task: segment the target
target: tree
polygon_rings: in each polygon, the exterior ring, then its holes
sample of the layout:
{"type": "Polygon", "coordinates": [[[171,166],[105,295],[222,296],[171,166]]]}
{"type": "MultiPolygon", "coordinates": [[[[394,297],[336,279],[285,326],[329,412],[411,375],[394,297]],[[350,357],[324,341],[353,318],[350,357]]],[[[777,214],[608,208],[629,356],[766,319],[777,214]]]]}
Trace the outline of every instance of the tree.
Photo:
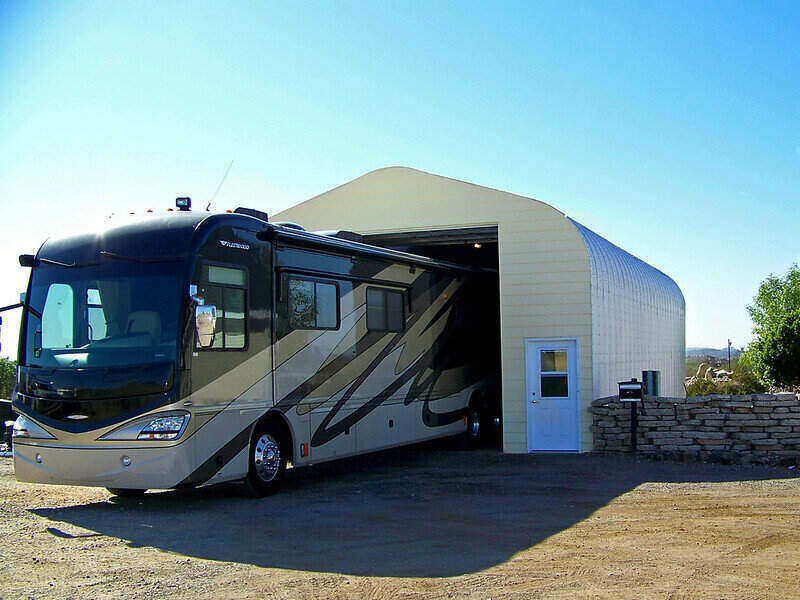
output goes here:
{"type": "Polygon", "coordinates": [[[762,380],[776,387],[795,387],[800,385],[800,268],[794,263],[788,273],[783,277],[771,275],[761,283],[753,304],[747,306],[753,325],[754,340],[750,348],[750,358],[754,370],[762,380]]]}
{"type": "Polygon", "coordinates": [[[5,358],[0,358],[0,399],[9,399],[11,395],[12,390],[16,373],[16,362],[5,358]]]}

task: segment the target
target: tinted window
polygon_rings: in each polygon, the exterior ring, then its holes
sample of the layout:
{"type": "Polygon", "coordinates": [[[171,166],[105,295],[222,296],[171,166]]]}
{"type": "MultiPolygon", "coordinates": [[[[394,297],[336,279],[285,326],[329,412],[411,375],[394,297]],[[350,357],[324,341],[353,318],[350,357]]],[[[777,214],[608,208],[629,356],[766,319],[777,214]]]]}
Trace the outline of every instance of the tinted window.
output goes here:
{"type": "Polygon", "coordinates": [[[396,332],[403,331],[405,322],[404,305],[404,294],[400,291],[380,289],[369,287],[367,291],[367,330],[396,332]]]}
{"type": "Polygon", "coordinates": [[[296,329],[338,329],[338,308],[339,302],[338,289],[335,284],[291,277],[289,281],[289,317],[290,325],[296,329]]]}
{"type": "Polygon", "coordinates": [[[568,384],[568,375],[541,375],[541,393],[542,397],[569,397],[568,384]]]}
{"type": "MultiPolygon", "coordinates": [[[[245,286],[247,274],[245,270],[236,268],[208,265],[207,276],[209,283],[199,288],[199,295],[204,301],[204,305],[208,306],[212,305],[216,307],[216,319],[213,340],[210,346],[204,349],[229,350],[237,350],[244,349],[247,345],[247,332],[246,321],[247,315],[245,286]]],[[[199,339],[196,343],[198,348],[202,348],[199,339]]]]}

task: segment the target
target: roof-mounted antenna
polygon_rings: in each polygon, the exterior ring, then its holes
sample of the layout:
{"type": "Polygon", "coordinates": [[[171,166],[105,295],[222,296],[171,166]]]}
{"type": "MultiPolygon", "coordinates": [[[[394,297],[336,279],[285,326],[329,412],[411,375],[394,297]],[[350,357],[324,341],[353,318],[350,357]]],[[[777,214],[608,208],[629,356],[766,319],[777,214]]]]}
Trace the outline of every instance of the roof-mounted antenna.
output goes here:
{"type": "Polygon", "coordinates": [[[206,211],[210,211],[210,207],[218,194],[228,175],[232,167],[234,161],[231,160],[219,184],[206,207],[206,211]]]}

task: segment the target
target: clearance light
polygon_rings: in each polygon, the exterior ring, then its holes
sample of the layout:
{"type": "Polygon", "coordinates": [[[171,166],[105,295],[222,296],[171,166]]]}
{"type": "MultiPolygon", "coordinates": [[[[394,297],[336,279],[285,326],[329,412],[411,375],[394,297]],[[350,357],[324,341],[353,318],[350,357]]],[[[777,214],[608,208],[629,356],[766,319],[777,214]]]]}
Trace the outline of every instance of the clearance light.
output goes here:
{"type": "Polygon", "coordinates": [[[476,249],[480,249],[482,246],[482,244],[476,242],[473,246],[476,249]]]}

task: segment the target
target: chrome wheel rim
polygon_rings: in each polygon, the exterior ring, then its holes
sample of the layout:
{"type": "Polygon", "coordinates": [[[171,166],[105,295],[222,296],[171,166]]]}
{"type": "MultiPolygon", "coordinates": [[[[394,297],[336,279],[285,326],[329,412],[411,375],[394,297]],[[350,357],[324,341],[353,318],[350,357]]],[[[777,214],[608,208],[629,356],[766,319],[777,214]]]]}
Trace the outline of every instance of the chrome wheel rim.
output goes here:
{"type": "Polygon", "coordinates": [[[260,480],[266,483],[272,482],[279,473],[281,461],[280,448],[276,439],[271,434],[262,434],[256,441],[254,445],[253,456],[256,473],[260,480]]]}
{"type": "Polygon", "coordinates": [[[477,414],[472,413],[471,417],[468,424],[469,432],[469,436],[473,439],[479,438],[480,432],[480,420],[477,414]]]}

